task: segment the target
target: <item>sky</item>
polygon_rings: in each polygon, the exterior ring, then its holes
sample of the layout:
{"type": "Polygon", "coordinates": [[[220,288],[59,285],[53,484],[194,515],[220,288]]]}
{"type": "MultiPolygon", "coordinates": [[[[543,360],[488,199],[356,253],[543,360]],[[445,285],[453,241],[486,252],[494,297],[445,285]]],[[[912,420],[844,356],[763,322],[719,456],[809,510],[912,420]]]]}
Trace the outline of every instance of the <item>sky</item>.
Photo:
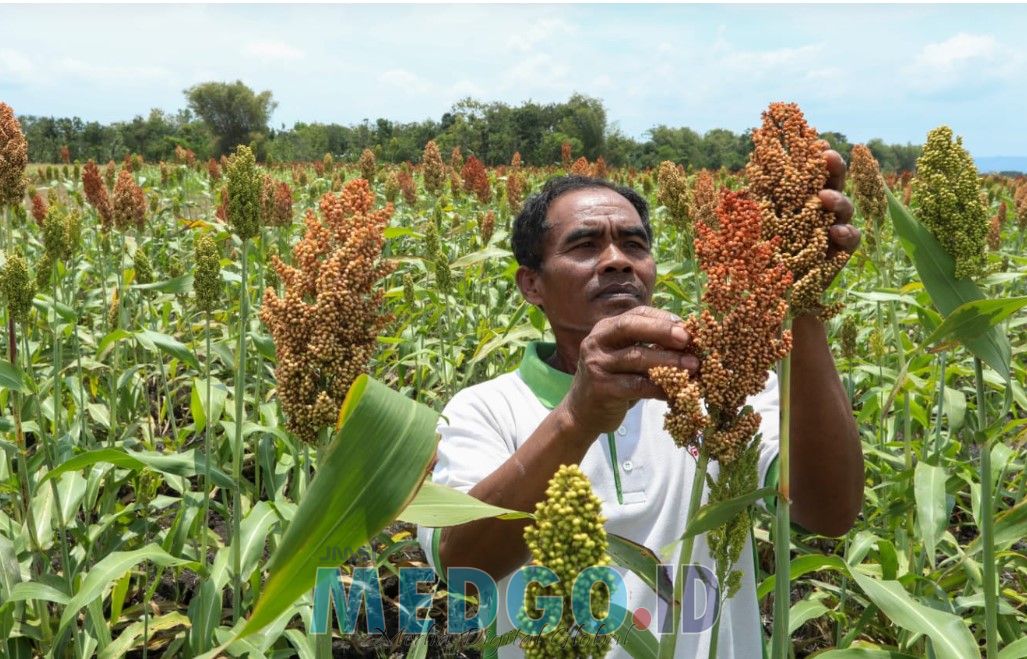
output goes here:
{"type": "Polygon", "coordinates": [[[1027,47],[1027,5],[301,5],[42,5],[0,5],[0,98],[21,114],[72,116],[104,122],[127,120],[156,108],[174,112],[186,105],[183,90],[202,81],[239,79],[256,90],[271,90],[278,104],[271,125],[291,127],[296,121],[352,124],[382,116],[399,122],[438,118],[462,97],[510,103],[564,101],[575,91],[602,99],[610,122],[626,134],[641,139],[655,125],[688,126],[700,132],[722,127],[737,132],[759,124],[761,111],[772,101],[798,101],[813,127],[844,133],[853,143],[879,137],[890,143],[922,142],[928,130],[944,123],[951,126],[974,156],[1027,156],[1027,47]]]}

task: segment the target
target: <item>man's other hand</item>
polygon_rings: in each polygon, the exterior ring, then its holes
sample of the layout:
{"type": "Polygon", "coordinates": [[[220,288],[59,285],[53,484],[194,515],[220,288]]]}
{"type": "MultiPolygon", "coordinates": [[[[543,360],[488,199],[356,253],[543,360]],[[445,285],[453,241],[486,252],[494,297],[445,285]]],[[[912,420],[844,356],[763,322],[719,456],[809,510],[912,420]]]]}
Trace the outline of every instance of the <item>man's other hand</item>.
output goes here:
{"type": "Polygon", "coordinates": [[[692,340],[679,317],[668,312],[651,307],[639,306],[618,315],[600,320],[581,343],[577,367],[572,387],[562,404],[577,427],[592,436],[616,430],[622,422],[627,412],[640,398],[665,398],[664,391],[649,378],[648,370],[656,365],[683,368],[695,373],[699,367],[699,361],[693,350],[692,340]]]}
{"type": "Polygon", "coordinates": [[[851,224],[854,211],[854,206],[844,192],[847,169],[846,163],[839,153],[826,147],[823,153],[827,162],[828,177],[825,188],[819,194],[825,210],[833,212],[835,216],[835,222],[829,229],[829,238],[828,257],[832,257],[840,251],[844,251],[850,255],[858,248],[861,235],[859,229],[851,224]]]}

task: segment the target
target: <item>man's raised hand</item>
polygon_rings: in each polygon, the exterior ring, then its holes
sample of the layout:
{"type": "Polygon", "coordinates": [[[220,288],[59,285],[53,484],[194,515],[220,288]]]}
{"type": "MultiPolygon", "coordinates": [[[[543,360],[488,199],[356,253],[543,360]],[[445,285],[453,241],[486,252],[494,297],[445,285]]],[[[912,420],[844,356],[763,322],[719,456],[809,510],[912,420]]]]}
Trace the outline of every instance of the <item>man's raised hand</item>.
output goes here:
{"type": "Polygon", "coordinates": [[[699,368],[699,361],[693,351],[692,340],[679,318],[671,313],[651,307],[641,306],[598,322],[590,333],[581,343],[576,373],[570,391],[562,404],[577,427],[593,435],[614,431],[621,424],[628,410],[641,398],[665,398],[663,390],[649,379],[648,370],[656,366],[668,366],[686,369],[694,373],[699,368]]]}

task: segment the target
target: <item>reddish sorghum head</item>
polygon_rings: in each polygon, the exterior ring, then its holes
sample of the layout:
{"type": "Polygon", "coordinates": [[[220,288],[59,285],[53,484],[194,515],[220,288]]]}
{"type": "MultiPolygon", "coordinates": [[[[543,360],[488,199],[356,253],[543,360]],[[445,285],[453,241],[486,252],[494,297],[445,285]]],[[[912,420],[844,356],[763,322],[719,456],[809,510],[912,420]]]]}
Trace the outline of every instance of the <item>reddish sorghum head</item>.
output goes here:
{"type": "Polygon", "coordinates": [[[25,191],[25,172],[28,160],[27,142],[22,132],[21,126],[11,107],[5,103],[0,102],[0,206],[21,204],[25,191]]]}
{"type": "Polygon", "coordinates": [[[89,202],[96,210],[100,218],[102,230],[108,231],[113,223],[113,212],[107,188],[99,169],[95,162],[91,158],[83,169],[82,177],[85,196],[89,202]]]}
{"type": "Polygon", "coordinates": [[[791,271],[795,282],[789,300],[794,315],[812,313],[825,318],[838,311],[839,305],[825,306],[822,301],[823,293],[848,259],[848,253],[840,251],[828,259],[828,229],[834,222],[834,214],[824,209],[818,193],[824,188],[828,175],[824,153],[828,146],[807,123],[798,105],[793,103],[773,103],[763,114],[762,126],[753,131],[753,149],[746,167],[750,194],[760,205],[764,218],[763,231],[765,237],[780,236],[780,256],[791,271]]]}
{"type": "Polygon", "coordinates": [[[478,198],[481,203],[488,203],[491,199],[491,188],[485,168],[481,161],[472,155],[468,157],[461,171],[461,176],[465,191],[474,193],[478,198]]]}
{"type": "Polygon", "coordinates": [[[113,195],[112,214],[115,227],[123,232],[133,226],[140,230],[143,228],[147,210],[145,195],[132,174],[126,167],[119,172],[113,195]]]}
{"type": "Polygon", "coordinates": [[[700,430],[711,457],[725,464],[731,463],[748,444],[759,425],[759,416],[743,406],[747,397],[763,391],[769,368],[791,350],[791,334],[781,328],[787,311],[786,293],[792,281],[790,273],[777,256],[779,238],[763,238],[763,217],[758,204],[738,193],[723,189],[714,224],[702,221],[695,224],[695,249],[701,267],[707,276],[707,285],[702,297],[703,307],[701,315],[684,320],[702,362],[700,376],[694,380],[682,369],[661,367],[650,370],[650,377],[668,393],[669,410],[666,421],[668,431],[680,446],[696,445],[700,430]],[[706,414],[700,408],[700,399],[706,402],[706,414]]]}
{"type": "Polygon", "coordinates": [[[377,335],[390,320],[381,310],[384,292],[378,284],[393,268],[381,260],[385,229],[393,212],[392,204],[374,211],[374,195],[365,179],[347,181],[340,196],[328,192],[320,201],[320,218],[311,210],[306,211],[306,233],[293,249],[293,266],[287,265],[276,256],[271,259],[285,290],[282,298],[271,288],[266,289],[260,315],[275,343],[278,362],[276,369],[277,393],[291,432],[304,441],[314,442],[321,429],[334,423],[343,399],[354,379],[366,371],[375,348],[377,335]]]}

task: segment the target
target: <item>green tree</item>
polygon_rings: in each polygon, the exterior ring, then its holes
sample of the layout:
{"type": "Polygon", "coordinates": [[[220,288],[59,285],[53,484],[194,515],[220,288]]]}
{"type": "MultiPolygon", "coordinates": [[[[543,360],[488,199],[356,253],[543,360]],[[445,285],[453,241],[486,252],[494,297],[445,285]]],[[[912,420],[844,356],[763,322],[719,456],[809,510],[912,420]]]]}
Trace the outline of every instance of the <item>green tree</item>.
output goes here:
{"type": "Polygon", "coordinates": [[[184,91],[190,109],[206,123],[216,140],[216,152],[220,155],[232,151],[236,146],[254,141],[261,142],[268,129],[268,123],[271,113],[277,105],[270,91],[264,91],[257,94],[238,79],[235,83],[213,82],[201,83],[184,91]]]}

